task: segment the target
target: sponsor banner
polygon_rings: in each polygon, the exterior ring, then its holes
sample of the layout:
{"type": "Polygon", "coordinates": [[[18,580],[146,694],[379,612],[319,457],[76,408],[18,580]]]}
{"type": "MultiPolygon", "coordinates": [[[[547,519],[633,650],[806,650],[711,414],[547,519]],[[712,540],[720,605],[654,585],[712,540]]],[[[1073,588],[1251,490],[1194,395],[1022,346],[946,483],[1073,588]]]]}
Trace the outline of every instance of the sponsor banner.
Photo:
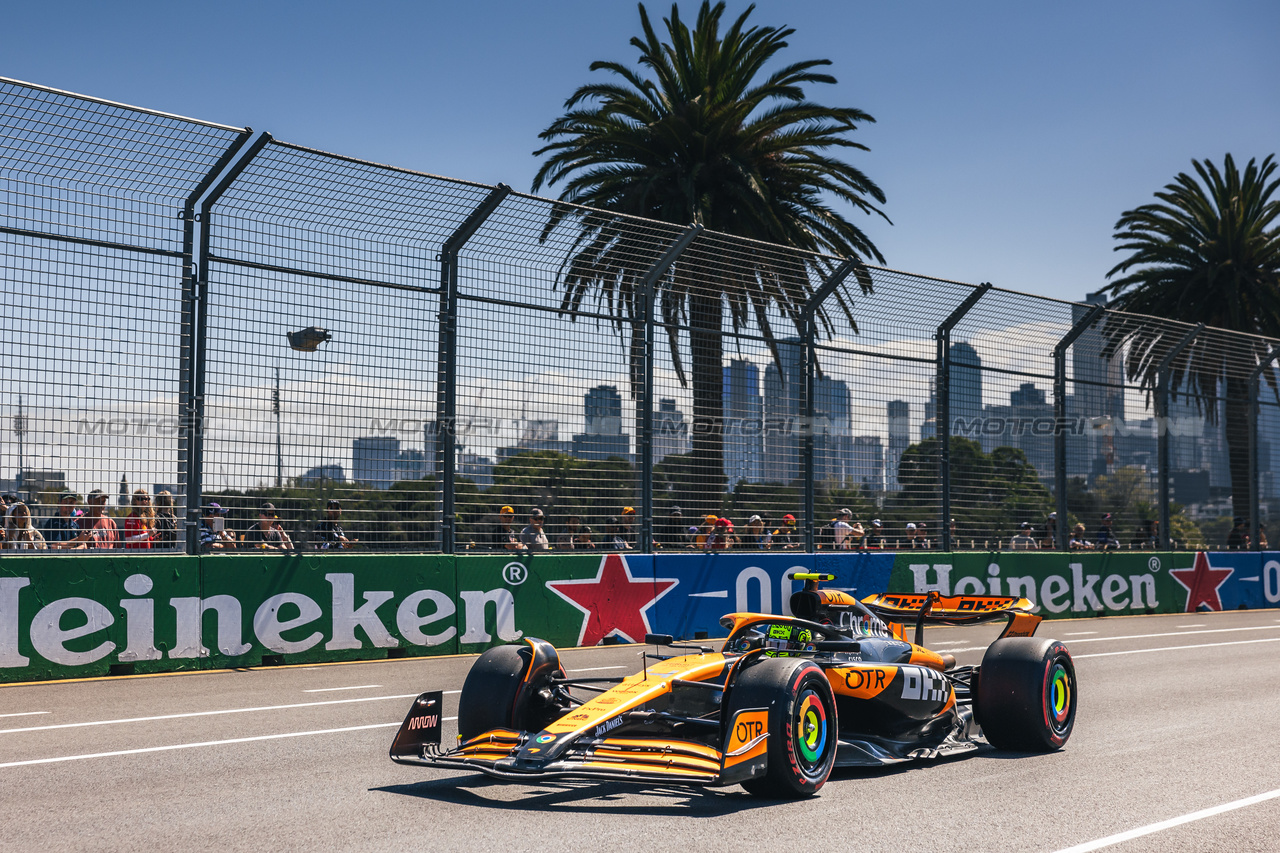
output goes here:
{"type": "MultiPolygon", "coordinates": [[[[488,591],[459,588],[453,556],[352,553],[319,555],[304,553],[200,556],[203,581],[201,601],[202,646],[195,646],[194,634],[182,652],[206,658],[210,668],[260,665],[266,655],[269,662],[298,663],[457,653],[459,634],[484,630],[476,622],[484,616],[468,604],[488,591]]],[[[191,610],[188,619],[195,620],[196,601],[172,604],[191,610]]]]}
{"type": "Polygon", "coordinates": [[[835,574],[835,580],[822,586],[842,589],[853,592],[860,598],[888,591],[896,554],[892,552],[875,551],[822,552],[816,555],[815,571],[822,573],[835,574]]]}
{"type": "Polygon", "coordinates": [[[0,559],[0,681],[43,680],[108,674],[114,665],[127,664],[138,673],[198,669],[203,662],[177,655],[177,635],[187,628],[169,602],[200,597],[199,558],[183,556],[133,556],[139,552],[121,551],[109,556],[25,556],[0,559]]]}
{"type": "Polygon", "coordinates": [[[789,599],[792,592],[801,588],[803,582],[791,581],[788,576],[793,572],[811,572],[815,570],[815,555],[795,552],[722,552],[663,555],[654,557],[655,586],[666,590],[655,604],[656,631],[691,640],[702,631],[710,638],[726,636],[719,623],[721,616],[733,612],[757,612],[789,615],[789,599]]]}
{"type": "Polygon", "coordinates": [[[654,601],[670,590],[670,584],[655,582],[653,570],[654,558],[648,555],[594,554],[523,554],[511,551],[509,555],[457,557],[458,587],[472,627],[459,636],[459,652],[478,652],[494,644],[529,637],[541,638],[559,647],[592,646],[605,642],[643,642],[644,634],[658,629],[651,624],[654,601]]]}
{"type": "Polygon", "coordinates": [[[1192,612],[1280,606],[1280,554],[1251,552],[1048,552],[1020,551],[1010,552],[936,554],[906,553],[896,555],[889,584],[890,592],[925,592],[936,589],[947,595],[1011,595],[1030,599],[1040,615],[1050,618],[1097,615],[1192,612]]]}

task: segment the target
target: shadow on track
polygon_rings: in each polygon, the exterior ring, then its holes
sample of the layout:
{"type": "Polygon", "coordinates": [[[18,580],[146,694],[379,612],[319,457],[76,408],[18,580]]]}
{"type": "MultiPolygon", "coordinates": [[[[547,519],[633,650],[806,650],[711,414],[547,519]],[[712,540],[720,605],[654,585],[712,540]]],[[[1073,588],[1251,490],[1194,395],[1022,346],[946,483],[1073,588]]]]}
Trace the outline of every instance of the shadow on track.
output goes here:
{"type": "Polygon", "coordinates": [[[415,784],[385,786],[369,790],[420,798],[439,802],[512,811],[541,811],[562,810],[573,813],[628,814],[660,816],[718,817],[765,806],[780,805],[786,802],[755,798],[736,786],[713,789],[656,785],[652,786],[606,782],[545,781],[534,786],[495,780],[478,774],[423,781],[415,784]],[[627,804],[622,801],[645,797],[647,802],[627,804]]]}

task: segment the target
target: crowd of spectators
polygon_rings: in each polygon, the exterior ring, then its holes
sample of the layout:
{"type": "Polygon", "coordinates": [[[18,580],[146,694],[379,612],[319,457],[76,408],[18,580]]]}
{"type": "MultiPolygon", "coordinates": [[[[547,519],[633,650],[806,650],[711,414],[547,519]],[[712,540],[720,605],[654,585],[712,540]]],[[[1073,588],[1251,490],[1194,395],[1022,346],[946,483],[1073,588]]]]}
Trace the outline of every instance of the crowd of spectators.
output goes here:
{"type": "MultiPolygon", "coordinates": [[[[89,492],[82,507],[78,493],[63,492],[53,513],[37,522],[29,506],[12,493],[0,495],[4,523],[0,533],[0,545],[7,550],[180,549],[183,543],[172,493],[163,489],[153,497],[140,487],[128,499],[128,514],[112,516],[107,510],[108,494],[99,488],[89,492]]],[[[481,551],[643,551],[635,508],[625,505],[596,531],[572,510],[553,526],[542,508],[530,508],[523,525],[517,523],[515,507],[503,504],[495,515],[483,520],[464,548],[481,551]]],[[[775,523],[755,513],[737,527],[731,518],[712,514],[688,517],[676,506],[653,524],[651,548],[664,551],[803,550],[806,542],[793,514],[785,514],[775,523]]],[[[341,502],[329,498],[322,519],[308,532],[295,524],[292,537],[272,502],[259,505],[256,522],[240,534],[227,522],[228,510],[215,501],[201,508],[197,536],[202,552],[222,552],[238,549],[293,551],[305,546],[323,550],[352,548],[360,541],[343,531],[341,502]]],[[[890,532],[878,517],[861,523],[847,507],[814,531],[817,550],[916,550],[942,547],[926,522],[910,522],[890,532]]],[[[1079,521],[1066,532],[1070,551],[1130,549],[1151,550],[1160,547],[1159,524],[1144,518],[1127,543],[1117,537],[1112,513],[1102,513],[1093,534],[1079,521]]],[[[969,549],[1048,550],[1057,548],[1057,512],[1050,512],[1041,525],[1022,520],[1008,540],[968,540],[969,549]]],[[[1235,518],[1226,542],[1227,550],[1251,548],[1251,538],[1245,518],[1235,518]]],[[[952,548],[964,549],[953,518],[950,527],[952,548]]],[[[1259,526],[1259,547],[1267,548],[1265,527],[1259,526]]]]}

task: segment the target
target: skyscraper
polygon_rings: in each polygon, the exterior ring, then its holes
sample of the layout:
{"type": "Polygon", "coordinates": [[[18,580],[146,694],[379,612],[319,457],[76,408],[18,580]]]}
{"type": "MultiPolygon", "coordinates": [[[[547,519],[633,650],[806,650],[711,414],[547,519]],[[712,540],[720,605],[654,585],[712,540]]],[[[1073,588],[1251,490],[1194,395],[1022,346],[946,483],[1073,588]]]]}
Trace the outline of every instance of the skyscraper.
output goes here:
{"type": "MultiPolygon", "coordinates": [[[[957,422],[962,421],[964,425],[971,425],[982,417],[983,388],[980,357],[970,344],[964,342],[952,343],[949,351],[950,413],[951,420],[950,435],[966,434],[968,429],[957,429],[957,422]]],[[[925,408],[925,420],[921,427],[921,439],[935,438],[936,434],[937,402],[936,380],[931,380],[930,398],[925,408]]]]}
{"type": "Polygon", "coordinates": [[[688,431],[688,425],[685,421],[683,412],[677,409],[675,399],[659,399],[659,409],[654,413],[653,424],[654,432],[652,442],[654,465],[660,462],[667,456],[688,453],[690,449],[688,431]]]}
{"type": "Polygon", "coordinates": [[[899,465],[902,455],[910,444],[909,427],[909,404],[902,400],[894,400],[887,403],[888,429],[888,445],[885,463],[886,488],[890,491],[898,491],[900,487],[897,478],[899,465]]]}
{"type": "Polygon", "coordinates": [[[766,366],[764,381],[764,425],[763,446],[764,460],[762,476],[765,481],[788,483],[800,477],[800,444],[798,428],[805,373],[802,344],[796,337],[777,341],[777,350],[781,366],[772,362],[766,366]]]}
{"type": "Polygon", "coordinates": [[[759,371],[755,365],[744,359],[735,359],[723,367],[723,414],[724,420],[723,439],[725,476],[730,487],[740,481],[754,483],[762,481],[763,455],[763,444],[760,426],[763,414],[759,386],[759,371]]]}
{"type": "Polygon", "coordinates": [[[365,483],[376,489],[388,489],[398,479],[399,471],[400,443],[398,438],[382,436],[356,438],[353,443],[353,454],[352,477],[354,481],[365,483]]]}
{"type": "Polygon", "coordinates": [[[590,389],[584,396],[585,429],[583,434],[573,435],[573,456],[582,459],[603,460],[612,457],[630,459],[630,437],[622,431],[622,401],[615,385],[599,385],[590,389]]]}

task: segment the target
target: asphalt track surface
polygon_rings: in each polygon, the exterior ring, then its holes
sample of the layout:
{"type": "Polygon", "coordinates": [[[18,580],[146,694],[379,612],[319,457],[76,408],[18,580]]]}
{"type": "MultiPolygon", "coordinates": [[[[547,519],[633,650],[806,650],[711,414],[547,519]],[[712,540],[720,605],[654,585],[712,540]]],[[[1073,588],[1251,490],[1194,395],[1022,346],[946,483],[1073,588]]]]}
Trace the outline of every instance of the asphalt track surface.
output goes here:
{"type": "MultiPolygon", "coordinates": [[[[1065,640],[1076,659],[1081,695],[1075,733],[1063,751],[1045,756],[1004,753],[986,748],[964,756],[873,771],[838,770],[816,798],[799,802],[760,802],[736,787],[704,790],[553,781],[528,785],[495,782],[479,775],[393,765],[386,756],[389,743],[413,696],[426,689],[459,690],[473,656],[9,686],[0,689],[0,850],[621,850],[961,850],[1272,851],[1280,849],[1280,748],[1276,747],[1280,698],[1280,610],[1045,622],[1038,634],[1065,640]]],[[[565,666],[585,674],[622,675],[638,670],[637,646],[564,651],[565,666]]],[[[925,644],[975,664],[995,630],[930,628],[925,644]]],[[[457,692],[445,693],[445,718],[456,715],[457,692]]],[[[456,724],[445,722],[444,742],[452,742],[456,724]]]]}

